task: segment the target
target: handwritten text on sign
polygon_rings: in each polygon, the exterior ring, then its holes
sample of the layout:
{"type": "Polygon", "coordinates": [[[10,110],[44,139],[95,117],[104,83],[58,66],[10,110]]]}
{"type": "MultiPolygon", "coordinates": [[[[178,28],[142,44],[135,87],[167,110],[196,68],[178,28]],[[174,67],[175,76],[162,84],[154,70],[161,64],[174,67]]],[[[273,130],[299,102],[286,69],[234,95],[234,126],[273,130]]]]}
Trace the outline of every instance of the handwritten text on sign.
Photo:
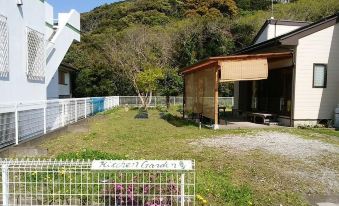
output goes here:
{"type": "Polygon", "coordinates": [[[94,170],[193,170],[193,162],[189,160],[108,160],[110,161],[102,160],[96,160],[92,162],[92,165],[91,169],[94,170]]]}

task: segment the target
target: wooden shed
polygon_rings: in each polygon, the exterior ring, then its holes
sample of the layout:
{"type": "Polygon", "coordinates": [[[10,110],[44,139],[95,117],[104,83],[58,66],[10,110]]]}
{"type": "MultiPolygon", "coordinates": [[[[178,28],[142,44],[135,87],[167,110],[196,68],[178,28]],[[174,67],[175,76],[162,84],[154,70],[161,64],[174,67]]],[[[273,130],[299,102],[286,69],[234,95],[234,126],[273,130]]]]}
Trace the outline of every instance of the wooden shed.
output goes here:
{"type": "Polygon", "coordinates": [[[267,53],[257,54],[241,55],[212,57],[191,66],[181,69],[180,72],[183,76],[184,80],[184,100],[183,104],[184,112],[184,117],[193,116],[198,116],[210,119],[214,124],[214,128],[217,129],[219,124],[219,106],[218,97],[219,83],[224,82],[231,82],[252,81],[268,79],[269,71],[279,68],[289,68],[293,67],[293,52],[281,52],[279,53],[267,53]]]}

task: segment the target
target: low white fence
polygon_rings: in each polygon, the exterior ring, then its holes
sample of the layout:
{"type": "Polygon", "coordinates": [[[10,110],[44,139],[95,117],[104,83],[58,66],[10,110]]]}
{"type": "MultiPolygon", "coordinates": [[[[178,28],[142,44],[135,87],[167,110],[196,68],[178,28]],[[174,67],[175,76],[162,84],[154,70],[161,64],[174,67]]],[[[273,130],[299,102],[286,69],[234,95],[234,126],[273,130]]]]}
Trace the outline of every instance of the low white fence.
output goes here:
{"type": "Polygon", "coordinates": [[[25,140],[43,135],[47,133],[93,115],[100,112],[110,109],[119,105],[119,97],[105,97],[101,98],[90,98],[68,99],[53,100],[34,102],[30,102],[11,104],[0,104],[0,148],[2,148],[13,144],[17,144],[25,140]]]}
{"type": "MultiPolygon", "coordinates": [[[[141,102],[140,98],[137,96],[120,96],[119,99],[119,105],[140,106],[142,105],[141,102]]],[[[166,97],[162,96],[153,96],[150,102],[150,107],[165,106],[166,104],[166,97]]],[[[219,97],[219,106],[223,106],[231,108],[234,104],[234,98],[232,97],[219,97]]],[[[183,103],[183,97],[175,97],[173,96],[169,98],[169,103],[172,105],[182,105],[183,103]]],[[[213,102],[213,98],[208,98],[206,99],[211,99],[213,102]]]]}
{"type": "Polygon", "coordinates": [[[73,205],[110,206],[184,206],[195,205],[195,168],[194,161],[186,160],[179,161],[171,160],[160,161],[134,160],[66,161],[38,161],[0,160],[2,170],[1,174],[0,201],[1,205],[7,206],[26,205],[73,205]]]}
{"type": "MultiPolygon", "coordinates": [[[[45,101],[19,103],[11,104],[0,104],[0,148],[19,143],[26,140],[44,135],[57,129],[73,123],[98,113],[111,109],[120,105],[137,106],[142,106],[139,97],[133,96],[113,96],[111,97],[96,97],[90,98],[68,99],[49,100],[45,101]]],[[[162,106],[166,106],[166,97],[156,97],[152,97],[151,107],[162,106]]],[[[223,97],[219,97],[219,105],[230,107],[233,107],[233,98],[223,97]]],[[[170,104],[175,105],[182,105],[183,101],[183,97],[170,97],[170,104]]]]}

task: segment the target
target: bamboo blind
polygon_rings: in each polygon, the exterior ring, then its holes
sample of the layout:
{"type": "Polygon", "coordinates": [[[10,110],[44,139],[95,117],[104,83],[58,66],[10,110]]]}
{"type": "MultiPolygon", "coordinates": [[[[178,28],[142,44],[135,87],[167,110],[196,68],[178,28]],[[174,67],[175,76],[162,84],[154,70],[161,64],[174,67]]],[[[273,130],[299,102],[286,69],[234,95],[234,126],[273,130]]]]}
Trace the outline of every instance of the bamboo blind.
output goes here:
{"type": "Polygon", "coordinates": [[[207,69],[188,74],[185,75],[185,95],[186,99],[185,104],[185,113],[192,114],[190,113],[201,114],[206,118],[214,119],[214,82],[216,81],[215,76],[214,69],[207,69]]]}
{"type": "Polygon", "coordinates": [[[221,77],[220,82],[240,81],[249,80],[256,80],[267,79],[268,75],[268,63],[266,58],[264,59],[252,59],[241,61],[225,61],[221,62],[221,77]]]}

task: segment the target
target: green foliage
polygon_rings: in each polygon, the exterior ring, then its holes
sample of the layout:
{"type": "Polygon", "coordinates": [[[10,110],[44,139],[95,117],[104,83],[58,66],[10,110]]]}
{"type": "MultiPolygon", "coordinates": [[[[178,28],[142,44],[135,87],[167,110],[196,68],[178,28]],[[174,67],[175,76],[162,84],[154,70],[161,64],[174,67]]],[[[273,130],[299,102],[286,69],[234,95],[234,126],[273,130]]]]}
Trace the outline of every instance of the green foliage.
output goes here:
{"type": "Polygon", "coordinates": [[[83,150],[76,152],[72,152],[60,154],[56,157],[56,159],[61,160],[120,160],[125,158],[120,155],[113,154],[105,152],[104,152],[88,149],[83,149],[83,150]]]}
{"type": "Polygon", "coordinates": [[[157,90],[158,86],[158,81],[163,78],[163,72],[161,68],[154,67],[150,66],[147,66],[147,67],[144,71],[140,72],[137,76],[137,84],[140,91],[150,93],[148,92],[153,92],[157,90]]]}
{"type": "Polygon", "coordinates": [[[175,58],[177,66],[181,68],[195,63],[203,59],[213,56],[226,55],[232,52],[234,48],[232,38],[229,32],[229,24],[227,19],[196,18],[196,20],[191,21],[181,28],[178,28],[176,41],[173,46],[175,50],[175,58]]]}
{"type": "Polygon", "coordinates": [[[176,69],[166,69],[164,72],[164,76],[159,82],[159,94],[163,96],[176,96],[181,94],[182,93],[183,83],[182,79],[178,74],[178,70],[176,69]]]}
{"type": "Polygon", "coordinates": [[[74,95],[78,97],[99,96],[123,95],[134,94],[134,90],[130,82],[126,80],[126,78],[122,74],[111,72],[113,71],[109,68],[101,65],[90,68],[85,68],[79,71],[76,79],[74,95]]]}
{"type": "Polygon", "coordinates": [[[254,37],[256,33],[254,28],[253,25],[245,23],[246,24],[237,23],[233,23],[231,28],[231,32],[233,36],[233,40],[234,42],[235,48],[239,48],[237,49],[243,48],[251,44],[253,40],[253,35],[254,37]]]}
{"type": "Polygon", "coordinates": [[[169,22],[170,20],[170,18],[163,13],[160,12],[155,10],[152,10],[148,11],[144,11],[146,12],[140,11],[136,12],[123,18],[122,17],[122,21],[126,23],[126,25],[141,24],[143,24],[152,26],[165,24],[169,22]]]}
{"type": "MultiPolygon", "coordinates": [[[[82,26],[82,42],[73,45],[65,60],[80,69],[76,82],[75,96],[134,95],[138,92],[135,82],[137,74],[145,70],[144,65],[152,65],[159,68],[182,68],[212,56],[227,55],[235,51],[250,45],[254,37],[266,19],[270,18],[272,14],[270,10],[270,1],[258,0],[133,0],[101,6],[90,12],[82,14],[81,18],[82,26]]],[[[289,4],[274,4],[274,17],[278,19],[307,21],[315,21],[339,11],[339,0],[299,0],[289,4]]],[[[170,90],[182,85],[177,85],[178,81],[158,81],[161,88],[163,84],[173,83],[170,90]]],[[[142,81],[149,81],[141,74],[142,81]]],[[[169,91],[160,91],[164,94],[169,91]]],[[[154,89],[154,85],[148,84],[154,89]]]]}
{"type": "Polygon", "coordinates": [[[233,94],[234,88],[234,83],[221,83],[219,86],[219,97],[233,97],[234,93],[233,94]]]}
{"type": "Polygon", "coordinates": [[[236,0],[236,3],[239,8],[243,10],[251,11],[256,10],[265,10],[269,8],[270,8],[271,2],[272,1],[266,0],[236,0]]]}

